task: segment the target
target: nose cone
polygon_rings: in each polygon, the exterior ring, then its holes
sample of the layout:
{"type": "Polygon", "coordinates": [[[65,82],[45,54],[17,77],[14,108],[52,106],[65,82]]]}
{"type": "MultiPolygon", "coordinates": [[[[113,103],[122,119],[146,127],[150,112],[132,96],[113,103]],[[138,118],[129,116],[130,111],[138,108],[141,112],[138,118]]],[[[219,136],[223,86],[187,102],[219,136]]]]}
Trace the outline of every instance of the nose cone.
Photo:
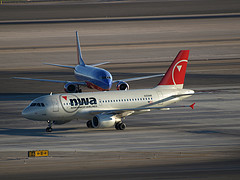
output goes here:
{"type": "Polygon", "coordinates": [[[110,79],[106,79],[104,83],[105,83],[105,89],[110,90],[112,85],[112,80],[110,79]]]}
{"type": "Polygon", "coordinates": [[[33,112],[31,108],[28,107],[26,108],[22,111],[22,116],[25,118],[29,119],[33,119],[35,113],[33,112]]]}

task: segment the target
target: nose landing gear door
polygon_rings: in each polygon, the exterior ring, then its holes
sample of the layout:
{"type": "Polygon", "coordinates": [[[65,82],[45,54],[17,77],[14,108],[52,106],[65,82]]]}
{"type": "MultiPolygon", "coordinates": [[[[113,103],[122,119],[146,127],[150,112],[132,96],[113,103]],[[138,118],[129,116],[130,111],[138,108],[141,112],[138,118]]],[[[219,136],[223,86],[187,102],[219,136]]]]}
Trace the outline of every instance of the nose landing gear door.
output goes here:
{"type": "Polygon", "coordinates": [[[52,98],[53,108],[53,112],[59,112],[59,107],[58,100],[54,98],[53,100],[52,98]]]}

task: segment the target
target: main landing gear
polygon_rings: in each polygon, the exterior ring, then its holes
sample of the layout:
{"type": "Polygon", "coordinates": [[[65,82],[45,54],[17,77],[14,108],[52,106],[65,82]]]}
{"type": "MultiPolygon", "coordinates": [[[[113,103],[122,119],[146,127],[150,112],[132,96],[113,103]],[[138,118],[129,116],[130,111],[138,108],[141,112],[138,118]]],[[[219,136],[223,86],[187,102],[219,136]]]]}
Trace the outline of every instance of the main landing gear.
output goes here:
{"type": "Polygon", "coordinates": [[[48,127],[46,128],[46,132],[52,132],[52,126],[53,122],[48,120],[47,123],[48,121],[48,127]]]}
{"type": "MultiPolygon", "coordinates": [[[[115,126],[116,130],[124,130],[126,128],[126,124],[121,121],[120,121],[116,123],[115,126]]],[[[94,128],[93,124],[92,126],[92,122],[90,119],[89,122],[88,120],[86,124],[88,128],[94,128]]]]}
{"type": "Polygon", "coordinates": [[[88,128],[94,128],[92,124],[92,121],[90,119],[89,122],[88,120],[86,124],[88,128]]]}
{"type": "Polygon", "coordinates": [[[126,124],[121,122],[121,121],[115,124],[116,131],[117,130],[124,130],[126,128],[126,124]]]}

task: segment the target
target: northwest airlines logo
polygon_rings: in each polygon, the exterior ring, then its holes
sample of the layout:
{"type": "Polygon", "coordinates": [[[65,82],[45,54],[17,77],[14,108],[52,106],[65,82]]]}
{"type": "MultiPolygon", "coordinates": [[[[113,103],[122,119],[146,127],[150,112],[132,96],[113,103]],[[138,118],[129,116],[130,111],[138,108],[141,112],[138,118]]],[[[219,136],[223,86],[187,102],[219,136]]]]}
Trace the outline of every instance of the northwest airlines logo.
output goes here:
{"type": "Polygon", "coordinates": [[[181,65],[177,66],[177,67],[180,73],[182,66],[183,65],[181,65]]]}
{"type": "Polygon", "coordinates": [[[97,102],[95,98],[93,97],[89,97],[91,98],[84,98],[70,99],[70,102],[71,106],[86,105],[93,105],[97,104],[97,102]]]}
{"type": "Polygon", "coordinates": [[[188,61],[186,60],[182,60],[178,62],[174,65],[172,72],[172,81],[174,85],[181,84],[185,83],[184,82],[185,75],[187,64],[188,61]]]}
{"type": "Polygon", "coordinates": [[[82,98],[80,98],[74,95],[62,95],[64,96],[60,96],[60,100],[63,108],[66,112],[75,112],[78,108],[82,108],[97,107],[97,102],[96,98],[92,97],[82,98]]]}

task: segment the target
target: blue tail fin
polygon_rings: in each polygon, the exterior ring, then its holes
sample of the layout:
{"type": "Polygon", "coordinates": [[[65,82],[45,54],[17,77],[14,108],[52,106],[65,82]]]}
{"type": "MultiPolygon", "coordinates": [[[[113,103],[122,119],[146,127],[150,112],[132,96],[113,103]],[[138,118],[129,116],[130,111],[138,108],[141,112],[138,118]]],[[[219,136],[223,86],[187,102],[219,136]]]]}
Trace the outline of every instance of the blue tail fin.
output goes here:
{"type": "Polygon", "coordinates": [[[78,33],[76,30],[76,34],[77,48],[77,52],[78,64],[82,66],[85,66],[85,64],[82,58],[81,49],[79,39],[78,33]]]}

